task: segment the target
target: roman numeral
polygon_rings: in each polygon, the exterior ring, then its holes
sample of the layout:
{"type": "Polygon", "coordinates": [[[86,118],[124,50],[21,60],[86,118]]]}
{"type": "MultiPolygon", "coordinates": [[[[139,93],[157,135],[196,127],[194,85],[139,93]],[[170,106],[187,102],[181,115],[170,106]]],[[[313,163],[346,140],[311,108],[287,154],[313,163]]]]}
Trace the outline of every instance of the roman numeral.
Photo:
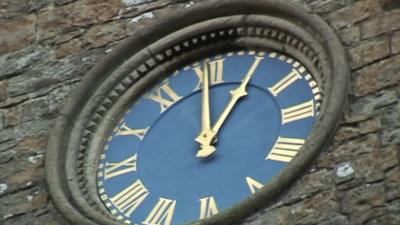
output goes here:
{"type": "Polygon", "coordinates": [[[113,163],[107,162],[105,164],[105,180],[112,178],[116,176],[130,172],[136,172],[136,166],[137,158],[137,154],[134,155],[122,161],[117,163],[113,163]]]}
{"type": "Polygon", "coordinates": [[[199,199],[200,203],[200,214],[199,219],[202,219],[207,218],[213,215],[218,214],[218,210],[214,197],[210,196],[212,197],[208,197],[199,199]]]}
{"type": "Polygon", "coordinates": [[[160,87],[152,93],[148,94],[147,97],[148,98],[160,104],[161,112],[165,111],[165,110],[177,101],[181,99],[182,97],[180,96],[170,87],[168,82],[166,82],[160,87]]]}
{"type": "Polygon", "coordinates": [[[263,187],[263,186],[264,185],[250,177],[246,177],[246,181],[251,192],[251,194],[252,192],[253,194],[257,191],[263,187]]]}
{"type": "Polygon", "coordinates": [[[303,139],[296,138],[278,137],[278,139],[271,151],[266,158],[267,159],[285,162],[290,162],[300,149],[306,141],[303,139]]]}
{"type": "Polygon", "coordinates": [[[223,82],[223,63],[225,59],[223,58],[209,62],[204,63],[204,67],[199,66],[195,67],[194,70],[199,80],[194,90],[199,90],[202,86],[204,72],[205,74],[206,72],[209,77],[210,85],[221,83],[223,82]]]}
{"type": "Polygon", "coordinates": [[[282,110],[282,124],[285,124],[294,121],[302,119],[309,117],[313,117],[315,115],[314,108],[314,104],[313,100],[312,100],[290,107],[283,109],[282,110]]]}
{"type": "Polygon", "coordinates": [[[148,127],[144,129],[133,129],[126,125],[128,124],[124,123],[122,125],[117,132],[116,135],[121,136],[134,135],[138,137],[139,139],[143,140],[144,137],[149,128],[150,127],[148,127]]]}
{"type": "Polygon", "coordinates": [[[169,225],[171,224],[175,208],[176,202],[177,201],[163,198],[159,198],[159,200],[148,216],[143,223],[143,224],[150,225],[169,225]]]}
{"type": "Polygon", "coordinates": [[[302,76],[294,69],[292,69],[292,71],[279,81],[273,86],[269,88],[268,88],[273,95],[276,96],[285,89],[299,79],[302,79],[302,76]]]}
{"type": "Polygon", "coordinates": [[[112,196],[111,200],[116,207],[127,216],[130,216],[135,210],[145,199],[149,194],[149,192],[148,191],[140,180],[137,180],[137,181],[113,197],[112,196]]]}

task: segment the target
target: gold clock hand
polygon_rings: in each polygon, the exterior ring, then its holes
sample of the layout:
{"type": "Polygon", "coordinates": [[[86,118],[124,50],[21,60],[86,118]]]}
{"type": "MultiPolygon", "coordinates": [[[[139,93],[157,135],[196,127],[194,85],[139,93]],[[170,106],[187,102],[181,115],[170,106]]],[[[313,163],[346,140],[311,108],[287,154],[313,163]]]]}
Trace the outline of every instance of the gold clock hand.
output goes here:
{"type": "Polygon", "coordinates": [[[254,62],[245,77],[242,81],[239,87],[231,91],[231,99],[218,119],[216,123],[212,128],[210,132],[207,133],[204,139],[201,144],[206,147],[199,150],[197,157],[207,157],[212,154],[216,150],[212,151],[207,150],[209,146],[213,147],[211,144],[212,141],[218,133],[223,124],[230,113],[236,104],[239,99],[247,95],[246,88],[258,65],[263,58],[264,57],[256,57],[254,62]]]}
{"type": "MultiPolygon", "coordinates": [[[[202,129],[200,133],[195,139],[195,141],[201,144],[201,149],[197,152],[202,152],[204,155],[205,151],[208,155],[213,153],[215,151],[215,147],[211,145],[212,137],[209,142],[208,137],[211,133],[210,117],[209,96],[209,84],[208,69],[205,69],[203,73],[203,80],[202,101],[202,129]]],[[[198,157],[202,157],[199,154],[198,155],[198,157]]]]}

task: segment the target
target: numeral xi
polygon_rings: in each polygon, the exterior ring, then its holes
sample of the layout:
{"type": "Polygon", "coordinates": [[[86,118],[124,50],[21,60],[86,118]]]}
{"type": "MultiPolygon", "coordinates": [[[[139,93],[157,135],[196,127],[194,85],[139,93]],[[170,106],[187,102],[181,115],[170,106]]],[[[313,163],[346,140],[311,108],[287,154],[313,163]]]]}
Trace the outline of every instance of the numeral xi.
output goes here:
{"type": "Polygon", "coordinates": [[[169,84],[170,83],[166,82],[152,93],[148,94],[147,97],[148,98],[160,104],[161,112],[165,111],[165,110],[177,101],[182,98],[182,97],[177,94],[172,88],[169,84]]]}

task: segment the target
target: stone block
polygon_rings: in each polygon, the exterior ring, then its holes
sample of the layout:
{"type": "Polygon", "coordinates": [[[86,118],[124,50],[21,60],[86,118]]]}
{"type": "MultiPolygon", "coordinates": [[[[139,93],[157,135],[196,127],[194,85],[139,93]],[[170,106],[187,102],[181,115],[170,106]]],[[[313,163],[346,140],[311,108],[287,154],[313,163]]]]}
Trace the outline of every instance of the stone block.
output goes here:
{"type": "Polygon", "coordinates": [[[7,82],[5,81],[0,81],[0,102],[2,102],[6,100],[7,98],[7,82]]]}
{"type": "Polygon", "coordinates": [[[337,201],[335,194],[331,191],[325,191],[327,192],[322,192],[315,195],[299,203],[295,204],[290,207],[289,214],[289,224],[317,224],[321,222],[326,218],[331,218],[339,214],[340,207],[337,201]]]}
{"type": "Polygon", "coordinates": [[[26,15],[28,16],[23,16],[10,19],[2,20],[1,24],[0,35],[0,55],[8,52],[12,52],[23,48],[30,45],[34,39],[35,35],[35,27],[36,19],[35,15],[26,15]]]}
{"type": "Polygon", "coordinates": [[[349,26],[351,27],[347,27],[339,31],[338,34],[340,38],[344,45],[351,46],[356,44],[360,41],[361,35],[360,27],[358,26],[349,26]]]}
{"type": "Polygon", "coordinates": [[[43,40],[54,37],[59,34],[68,29],[72,29],[72,24],[71,13],[73,10],[72,6],[66,5],[67,6],[56,7],[40,13],[38,16],[38,27],[37,25],[38,33],[38,40],[43,40]]]}
{"type": "Polygon", "coordinates": [[[334,137],[335,142],[339,142],[339,143],[344,141],[350,139],[354,138],[360,135],[361,132],[359,128],[358,127],[346,126],[342,126],[338,128],[334,137]]]}
{"type": "Polygon", "coordinates": [[[382,145],[385,145],[400,144],[400,129],[397,129],[393,130],[387,130],[383,131],[382,136],[382,145]]]}
{"type": "Polygon", "coordinates": [[[381,125],[380,120],[376,119],[368,119],[370,120],[363,121],[359,123],[359,127],[361,135],[362,134],[366,134],[378,131],[380,130],[382,126],[381,125]]]}
{"type": "Polygon", "coordinates": [[[355,72],[353,87],[354,94],[357,96],[363,96],[370,93],[378,91],[386,87],[391,86],[394,84],[400,84],[400,54],[367,66],[355,72]]]}
{"type": "Polygon", "coordinates": [[[94,48],[104,46],[110,43],[121,39],[125,37],[126,35],[126,31],[124,25],[121,23],[110,23],[108,24],[94,26],[86,32],[84,36],[83,37],[83,41],[85,46],[90,48],[94,48]]]}
{"type": "Polygon", "coordinates": [[[21,105],[21,111],[22,117],[21,119],[23,123],[26,122],[39,119],[45,117],[48,111],[48,103],[46,99],[41,98],[39,99],[35,99],[31,101],[26,102],[21,105]]]}
{"type": "Polygon", "coordinates": [[[331,153],[334,157],[336,163],[345,162],[352,159],[356,159],[359,155],[373,152],[380,148],[380,140],[378,134],[374,133],[369,134],[364,136],[361,136],[358,138],[347,141],[337,146],[331,153]]]}
{"type": "Polygon", "coordinates": [[[4,122],[4,126],[7,127],[14,127],[20,124],[21,124],[22,120],[22,112],[20,107],[13,107],[6,112],[4,122]]]}
{"type": "Polygon", "coordinates": [[[363,1],[359,1],[344,8],[338,10],[329,14],[328,18],[331,22],[334,28],[339,29],[348,26],[366,19],[373,16],[377,14],[381,11],[379,4],[376,0],[365,0],[363,1]]]}
{"type": "Polygon", "coordinates": [[[8,18],[15,17],[28,14],[48,6],[51,1],[52,0],[26,0],[22,1],[18,0],[2,0],[0,3],[0,18],[8,18]]]}
{"type": "Polygon", "coordinates": [[[74,26],[87,26],[91,24],[95,24],[102,23],[113,20],[114,17],[118,15],[118,11],[120,10],[121,6],[121,0],[82,0],[72,3],[71,6],[73,7],[70,13],[70,18],[72,18],[74,26]]]}
{"type": "Polygon", "coordinates": [[[386,193],[385,191],[385,196],[388,201],[393,200],[394,200],[400,197],[400,167],[397,167],[393,169],[386,174],[384,184],[385,182],[386,193]]]}
{"type": "Polygon", "coordinates": [[[19,153],[30,152],[30,153],[35,152],[46,149],[47,144],[48,140],[48,137],[44,135],[31,135],[33,136],[28,136],[23,138],[22,140],[17,143],[16,150],[17,148],[19,153]]]}
{"type": "Polygon", "coordinates": [[[400,32],[395,32],[397,33],[393,34],[391,42],[391,50],[393,54],[395,54],[400,53],[400,32]]]}
{"type": "Polygon", "coordinates": [[[346,191],[342,197],[342,209],[344,214],[349,215],[350,219],[350,224],[365,224],[365,222],[371,219],[384,214],[385,198],[385,189],[383,183],[381,183],[362,185],[346,191]]]}
{"type": "Polygon", "coordinates": [[[358,173],[358,175],[362,178],[368,183],[376,182],[382,180],[383,180],[384,176],[383,165],[387,159],[383,159],[381,151],[375,151],[367,154],[363,154],[357,157],[355,161],[355,165],[357,169],[358,173]]]}
{"type": "Polygon", "coordinates": [[[266,212],[259,218],[256,221],[248,223],[247,225],[251,225],[268,224],[280,225],[284,225],[288,224],[289,208],[287,207],[280,207],[282,208],[277,208],[270,210],[266,212]]]}
{"type": "Polygon", "coordinates": [[[350,123],[362,121],[371,118],[379,113],[377,109],[378,109],[394,104],[399,101],[399,93],[395,90],[382,90],[375,94],[364,97],[350,103],[347,108],[345,112],[345,118],[346,122],[350,123]]]}
{"type": "Polygon", "coordinates": [[[323,169],[316,172],[308,174],[304,176],[289,190],[288,194],[284,197],[282,201],[285,205],[293,202],[297,202],[302,199],[307,198],[319,192],[333,188],[334,184],[332,173],[327,170],[323,169]]]}
{"type": "Polygon", "coordinates": [[[391,10],[395,9],[400,8],[400,1],[396,0],[379,0],[380,2],[381,7],[385,10],[391,10]]]}
{"type": "Polygon", "coordinates": [[[56,58],[59,59],[72,54],[75,54],[82,50],[82,45],[81,41],[77,38],[69,41],[60,45],[56,50],[55,53],[56,58]]]}
{"type": "Polygon", "coordinates": [[[2,203],[4,203],[0,205],[0,211],[3,211],[4,216],[12,217],[14,215],[18,215],[31,212],[38,209],[46,207],[49,201],[49,197],[47,193],[42,191],[36,190],[25,190],[27,191],[18,192],[14,194],[6,196],[2,198],[2,203]]]}
{"type": "Polygon", "coordinates": [[[352,69],[354,69],[358,68],[367,64],[383,58],[389,55],[390,55],[390,50],[389,39],[386,37],[381,39],[363,42],[353,48],[351,48],[349,52],[350,58],[350,64],[352,69]]]}
{"type": "Polygon", "coordinates": [[[15,52],[10,53],[0,56],[0,79],[3,79],[20,74],[21,73],[30,66],[31,66],[39,60],[44,58],[48,59],[48,53],[49,49],[40,47],[32,47],[32,46],[20,50],[15,52]]]}
{"type": "Polygon", "coordinates": [[[365,39],[381,35],[381,34],[395,30],[400,29],[400,10],[396,10],[394,11],[390,11],[383,14],[374,18],[369,20],[362,23],[362,38],[365,39]]]}

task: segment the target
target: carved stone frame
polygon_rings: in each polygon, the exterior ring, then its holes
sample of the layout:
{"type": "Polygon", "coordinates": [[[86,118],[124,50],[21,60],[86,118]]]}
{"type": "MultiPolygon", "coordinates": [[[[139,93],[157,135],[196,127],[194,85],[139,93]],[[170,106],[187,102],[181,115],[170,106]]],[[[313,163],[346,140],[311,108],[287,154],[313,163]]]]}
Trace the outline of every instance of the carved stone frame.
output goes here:
{"type": "Polygon", "coordinates": [[[345,52],[336,35],[324,21],[316,15],[310,14],[296,5],[276,0],[211,0],[178,12],[162,21],[157,21],[147,27],[138,30],[118,47],[104,60],[94,67],[68,99],[61,111],[52,130],[46,157],[46,169],[48,183],[51,195],[56,207],[72,225],[117,225],[121,223],[110,215],[98,197],[96,189],[96,176],[97,160],[107,135],[132,101],[156,81],[169,74],[177,68],[198,59],[217,53],[241,49],[271,50],[289,55],[305,65],[321,88],[323,94],[321,111],[314,128],[302,149],[280,174],[258,192],[232,208],[205,220],[193,223],[197,225],[220,224],[235,224],[264,207],[278,196],[305,169],[328,142],[338,124],[347,94],[349,74],[349,68],[345,52]]]}

